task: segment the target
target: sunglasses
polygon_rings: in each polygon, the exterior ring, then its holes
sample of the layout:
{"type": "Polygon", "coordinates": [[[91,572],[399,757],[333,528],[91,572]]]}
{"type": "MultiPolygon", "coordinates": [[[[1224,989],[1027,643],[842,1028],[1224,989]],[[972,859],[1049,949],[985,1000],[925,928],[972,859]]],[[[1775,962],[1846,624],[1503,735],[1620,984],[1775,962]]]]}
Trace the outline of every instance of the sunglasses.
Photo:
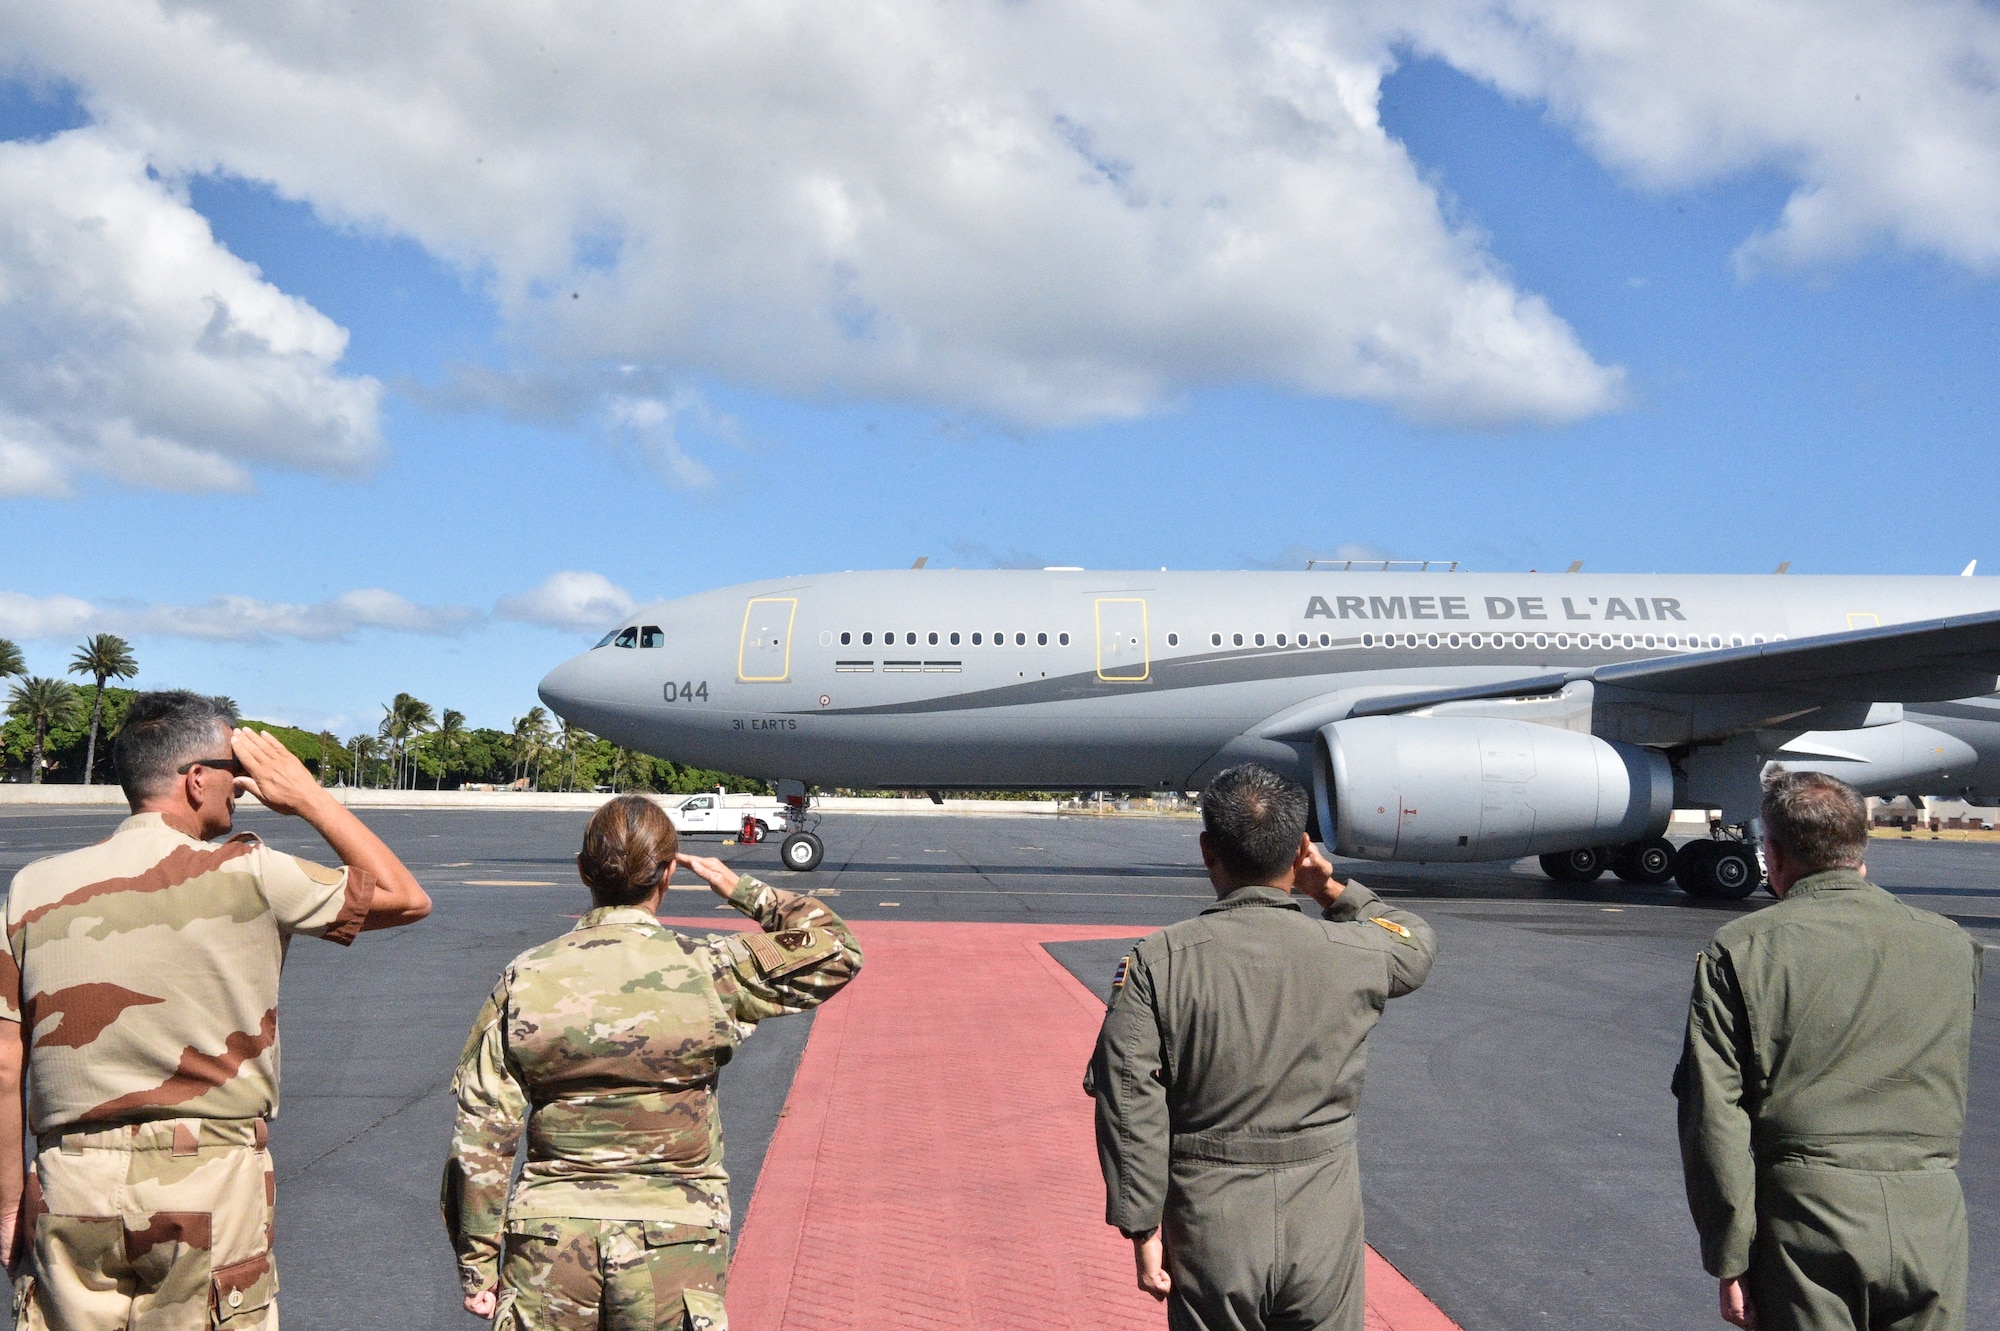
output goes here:
{"type": "Polygon", "coordinates": [[[240,761],[232,757],[196,759],[181,765],[175,770],[180,774],[186,774],[190,769],[198,766],[228,772],[234,775],[242,775],[244,770],[240,761]]]}

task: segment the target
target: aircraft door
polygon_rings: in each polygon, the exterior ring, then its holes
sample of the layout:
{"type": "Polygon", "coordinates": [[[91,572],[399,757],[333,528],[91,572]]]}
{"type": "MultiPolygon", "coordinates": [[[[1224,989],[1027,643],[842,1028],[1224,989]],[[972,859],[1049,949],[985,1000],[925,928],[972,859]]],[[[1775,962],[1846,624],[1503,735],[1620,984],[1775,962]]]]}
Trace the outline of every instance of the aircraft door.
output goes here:
{"type": "Polygon", "coordinates": [[[1097,631],[1098,679],[1110,682],[1140,682],[1149,679],[1150,664],[1147,603],[1142,598],[1100,598],[1095,602],[1097,631]]]}
{"type": "Polygon", "coordinates": [[[751,598],[747,605],[739,648],[739,682],[779,682],[788,679],[790,640],[797,607],[797,598],[751,598]]]}

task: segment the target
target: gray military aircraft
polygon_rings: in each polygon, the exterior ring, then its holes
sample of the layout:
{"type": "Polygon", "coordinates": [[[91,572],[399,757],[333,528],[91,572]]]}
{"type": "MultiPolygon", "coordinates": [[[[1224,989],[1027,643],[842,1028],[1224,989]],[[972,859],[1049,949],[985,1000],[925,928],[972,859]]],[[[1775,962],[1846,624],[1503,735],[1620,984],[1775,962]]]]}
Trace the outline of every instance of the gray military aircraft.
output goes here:
{"type": "Polygon", "coordinates": [[[565,719],[627,746],[680,761],[772,778],[789,809],[782,862],[809,871],[824,855],[807,803],[813,787],[1192,789],[1229,764],[1254,759],[1287,771],[1315,791],[1316,834],[1341,855],[1375,860],[1478,861],[1538,855],[1552,877],[1585,882],[1610,868],[1628,881],[1678,881],[1697,896],[1742,896],[1757,887],[1759,865],[1747,836],[1766,763],[1830,771],[1871,794],[1992,795],[2000,785],[2000,594],[1987,578],[1488,574],[1377,565],[1291,572],[876,571],[793,578],[727,588],[648,606],[542,680],[540,696],[565,719]],[[1663,835],[1674,807],[1720,809],[1720,830],[1677,850],[1663,835]]]}

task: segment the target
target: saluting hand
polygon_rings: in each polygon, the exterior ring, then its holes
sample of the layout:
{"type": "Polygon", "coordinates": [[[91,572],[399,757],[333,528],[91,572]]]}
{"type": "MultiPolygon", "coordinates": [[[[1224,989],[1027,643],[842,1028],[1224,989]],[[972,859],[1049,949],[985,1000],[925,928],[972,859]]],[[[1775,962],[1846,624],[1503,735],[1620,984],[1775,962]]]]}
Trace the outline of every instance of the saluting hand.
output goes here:
{"type": "Polygon", "coordinates": [[[1312,842],[1309,837],[1302,836],[1300,848],[1293,865],[1293,890],[1309,896],[1323,907],[1329,907],[1338,899],[1346,884],[1337,878],[1331,862],[1312,842]]]}
{"type": "Polygon", "coordinates": [[[741,875],[719,858],[699,856],[681,852],[675,855],[675,864],[692,872],[703,880],[716,895],[727,901],[741,875]]]}
{"type": "Polygon", "coordinates": [[[237,792],[250,794],[272,811],[286,815],[299,815],[311,802],[326,798],[323,789],[298,757],[272,736],[255,730],[237,728],[232,731],[231,747],[245,774],[235,778],[237,792]]]}
{"type": "Polygon", "coordinates": [[[485,1320],[491,1321],[497,1308],[497,1291],[490,1289],[465,1296],[464,1304],[468,1313],[485,1320]]]}

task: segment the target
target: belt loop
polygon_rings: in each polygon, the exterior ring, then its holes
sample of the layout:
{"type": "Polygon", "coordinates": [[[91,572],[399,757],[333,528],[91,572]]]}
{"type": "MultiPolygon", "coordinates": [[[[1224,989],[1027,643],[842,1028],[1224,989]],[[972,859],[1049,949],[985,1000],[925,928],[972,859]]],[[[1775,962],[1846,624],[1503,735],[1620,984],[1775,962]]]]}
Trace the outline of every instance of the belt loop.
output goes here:
{"type": "Polygon", "coordinates": [[[253,1120],[253,1135],[256,1149],[262,1150],[267,1148],[269,1139],[269,1124],[263,1117],[253,1120]]]}
{"type": "Polygon", "coordinates": [[[172,1134],[173,1138],[172,1155],[176,1157],[195,1156],[200,1152],[200,1137],[198,1124],[177,1120],[173,1125],[172,1134]]]}
{"type": "Polygon", "coordinates": [[[81,1133],[63,1133],[60,1138],[59,1148],[62,1154],[69,1155],[82,1155],[83,1147],[80,1140],[81,1133]]]}

